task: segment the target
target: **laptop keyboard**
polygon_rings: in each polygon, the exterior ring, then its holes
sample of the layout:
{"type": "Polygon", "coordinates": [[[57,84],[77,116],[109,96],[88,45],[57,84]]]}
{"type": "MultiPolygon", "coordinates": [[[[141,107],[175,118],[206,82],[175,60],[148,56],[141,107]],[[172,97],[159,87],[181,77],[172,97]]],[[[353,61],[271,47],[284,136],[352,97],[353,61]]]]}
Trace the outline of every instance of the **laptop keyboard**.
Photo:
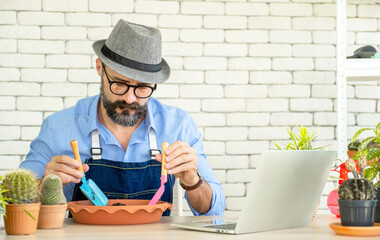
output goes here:
{"type": "Polygon", "coordinates": [[[230,224],[223,224],[211,225],[207,225],[203,227],[217,229],[234,230],[236,227],[236,223],[232,223],[230,224]]]}

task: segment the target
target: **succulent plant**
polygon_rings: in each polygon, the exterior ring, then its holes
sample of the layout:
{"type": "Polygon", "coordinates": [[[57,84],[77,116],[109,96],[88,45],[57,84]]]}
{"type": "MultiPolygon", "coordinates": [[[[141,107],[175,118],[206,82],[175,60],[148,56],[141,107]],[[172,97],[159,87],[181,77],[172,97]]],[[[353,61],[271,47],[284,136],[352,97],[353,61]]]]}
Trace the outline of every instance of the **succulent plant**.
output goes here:
{"type": "Polygon", "coordinates": [[[22,204],[35,203],[37,200],[37,184],[35,175],[31,171],[23,169],[15,169],[5,175],[3,181],[3,188],[10,191],[3,192],[4,199],[5,197],[9,202],[13,203],[22,204]]]}
{"type": "Polygon", "coordinates": [[[346,168],[352,172],[355,178],[348,179],[342,183],[338,190],[338,195],[341,200],[372,200],[376,199],[376,194],[377,196],[376,189],[372,182],[367,179],[363,178],[363,170],[366,165],[366,159],[367,158],[363,157],[358,160],[359,169],[362,174],[361,177],[356,169],[356,162],[352,159],[348,159],[345,163],[346,168]]]}
{"type": "Polygon", "coordinates": [[[40,200],[42,205],[59,205],[62,194],[62,183],[60,177],[54,174],[50,174],[45,177],[44,178],[42,182],[40,200]]]}
{"type": "Polygon", "coordinates": [[[352,179],[352,178],[343,182],[339,188],[338,192],[339,196],[340,199],[345,200],[372,200],[376,199],[376,192],[375,188],[371,182],[366,179],[356,179],[358,178],[352,179]]]}

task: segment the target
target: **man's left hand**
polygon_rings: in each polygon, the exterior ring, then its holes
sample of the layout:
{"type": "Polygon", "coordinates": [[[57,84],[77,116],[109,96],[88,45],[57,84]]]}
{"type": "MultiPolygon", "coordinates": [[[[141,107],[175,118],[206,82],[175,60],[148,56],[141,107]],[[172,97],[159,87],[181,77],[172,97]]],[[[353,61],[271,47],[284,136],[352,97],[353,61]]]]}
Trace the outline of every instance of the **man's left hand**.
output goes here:
{"type": "MultiPolygon", "coordinates": [[[[166,157],[166,162],[165,166],[168,174],[173,174],[177,177],[179,177],[182,183],[188,186],[192,186],[196,184],[199,180],[197,173],[197,163],[198,157],[194,148],[193,148],[187,143],[179,141],[176,141],[166,149],[165,153],[166,157]]],[[[162,161],[162,154],[156,155],[156,160],[160,162],[162,161]]]]}

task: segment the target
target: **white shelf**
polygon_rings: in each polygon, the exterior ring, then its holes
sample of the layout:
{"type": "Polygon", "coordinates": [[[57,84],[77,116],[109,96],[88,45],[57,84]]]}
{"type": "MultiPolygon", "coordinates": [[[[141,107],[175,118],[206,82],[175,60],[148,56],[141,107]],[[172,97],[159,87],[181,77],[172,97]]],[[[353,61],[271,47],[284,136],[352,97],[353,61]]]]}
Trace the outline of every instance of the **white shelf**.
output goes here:
{"type": "Polygon", "coordinates": [[[380,81],[380,59],[347,59],[346,62],[346,72],[347,80],[350,81],[380,81]]]}

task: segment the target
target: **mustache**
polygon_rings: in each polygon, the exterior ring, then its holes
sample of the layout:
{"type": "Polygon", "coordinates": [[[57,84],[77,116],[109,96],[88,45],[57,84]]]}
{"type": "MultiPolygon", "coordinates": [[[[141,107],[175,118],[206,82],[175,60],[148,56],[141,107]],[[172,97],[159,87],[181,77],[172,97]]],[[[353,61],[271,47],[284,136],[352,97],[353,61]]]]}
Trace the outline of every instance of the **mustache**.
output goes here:
{"type": "Polygon", "coordinates": [[[130,104],[122,100],[118,100],[114,102],[108,102],[109,106],[115,109],[117,108],[124,109],[137,110],[141,108],[142,107],[139,103],[135,102],[133,102],[130,104]]]}

